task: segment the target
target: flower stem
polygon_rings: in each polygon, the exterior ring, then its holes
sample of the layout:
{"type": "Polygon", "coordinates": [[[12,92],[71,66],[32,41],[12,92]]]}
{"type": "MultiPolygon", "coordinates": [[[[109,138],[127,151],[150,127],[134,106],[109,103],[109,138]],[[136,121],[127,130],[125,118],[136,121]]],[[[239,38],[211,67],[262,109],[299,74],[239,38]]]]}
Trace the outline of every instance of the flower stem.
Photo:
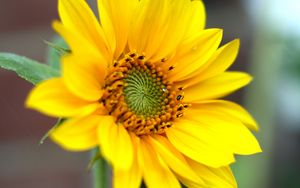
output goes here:
{"type": "MultiPolygon", "coordinates": [[[[109,188],[110,186],[110,168],[109,166],[102,156],[101,156],[94,162],[92,172],[93,170],[93,188],[109,188]]],[[[98,154],[99,153],[99,149],[95,149],[93,150],[92,151],[92,156],[94,156],[98,154]]]]}

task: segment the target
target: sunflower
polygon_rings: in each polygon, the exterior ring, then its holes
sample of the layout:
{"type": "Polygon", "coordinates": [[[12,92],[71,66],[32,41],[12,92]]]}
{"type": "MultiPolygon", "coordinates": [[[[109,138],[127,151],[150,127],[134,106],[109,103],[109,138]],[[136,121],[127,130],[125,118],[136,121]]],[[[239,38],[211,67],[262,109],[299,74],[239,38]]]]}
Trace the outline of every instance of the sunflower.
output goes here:
{"type": "Polygon", "coordinates": [[[237,39],[219,47],[222,37],[222,29],[205,29],[205,10],[201,0],[98,0],[100,22],[84,0],[59,0],[59,13],[61,21],[54,21],[53,27],[67,42],[71,51],[61,59],[62,76],[42,82],[32,90],[26,102],[27,106],[50,116],[67,119],[50,134],[53,141],[69,151],[84,151],[100,146],[103,157],[113,166],[113,187],[139,188],[142,179],[149,188],[180,187],[180,183],[190,187],[237,187],[229,165],[235,161],[234,154],[247,155],[256,153],[261,151],[259,144],[249,129],[258,130],[257,125],[249,113],[240,106],[232,102],[219,99],[248,84],[252,79],[247,73],[226,71],[236,58],[239,47],[239,40],[237,39]]]}

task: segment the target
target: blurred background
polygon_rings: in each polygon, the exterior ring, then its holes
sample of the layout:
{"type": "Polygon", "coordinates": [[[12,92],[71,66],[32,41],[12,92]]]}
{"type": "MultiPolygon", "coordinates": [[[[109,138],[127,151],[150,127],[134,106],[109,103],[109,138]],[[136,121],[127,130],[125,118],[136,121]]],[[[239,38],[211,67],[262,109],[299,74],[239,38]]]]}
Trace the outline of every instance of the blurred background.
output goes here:
{"type": "MultiPolygon", "coordinates": [[[[250,72],[254,77],[254,81],[246,88],[230,96],[229,99],[244,105],[256,119],[260,126],[260,132],[255,133],[260,141],[264,152],[255,156],[237,157],[238,163],[234,164],[233,168],[240,188],[300,188],[300,182],[300,27],[300,0],[294,0],[204,0],[207,10],[207,27],[224,28],[224,43],[236,38],[241,38],[241,48],[237,61],[231,69],[250,72]]],[[[52,188],[74,188],[91,187],[91,173],[86,170],[89,159],[89,153],[71,153],[63,150],[49,141],[39,146],[40,138],[55,124],[56,120],[48,118],[38,113],[24,108],[24,101],[32,85],[19,78],[13,73],[0,69],[0,188],[31,188],[35,187],[52,188]]],[[[57,0],[44,1],[36,0],[0,0],[0,51],[17,53],[46,63],[47,47],[43,40],[52,40],[54,33],[51,28],[51,21],[58,18],[57,13],[57,0]]],[[[90,4],[95,5],[95,0],[89,0],[90,4]]]]}

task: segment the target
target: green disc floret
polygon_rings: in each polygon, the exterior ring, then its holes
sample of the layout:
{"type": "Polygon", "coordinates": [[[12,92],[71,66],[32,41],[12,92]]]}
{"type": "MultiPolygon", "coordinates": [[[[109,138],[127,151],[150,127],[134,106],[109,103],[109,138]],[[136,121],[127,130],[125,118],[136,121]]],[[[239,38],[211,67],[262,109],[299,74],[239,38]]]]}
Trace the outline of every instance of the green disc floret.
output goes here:
{"type": "Polygon", "coordinates": [[[160,113],[162,110],[163,105],[164,107],[165,102],[164,102],[167,96],[167,91],[161,81],[148,71],[143,70],[134,68],[127,72],[128,73],[125,79],[126,86],[124,89],[125,100],[129,108],[136,114],[141,116],[150,117],[160,113]]]}

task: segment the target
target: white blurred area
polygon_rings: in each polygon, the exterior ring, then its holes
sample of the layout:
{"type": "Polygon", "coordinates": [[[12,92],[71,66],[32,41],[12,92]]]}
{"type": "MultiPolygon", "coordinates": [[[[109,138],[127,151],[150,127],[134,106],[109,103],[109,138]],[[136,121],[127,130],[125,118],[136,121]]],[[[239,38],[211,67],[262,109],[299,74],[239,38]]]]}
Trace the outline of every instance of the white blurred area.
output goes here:
{"type": "Polygon", "coordinates": [[[300,0],[244,0],[246,9],[247,9],[253,22],[258,25],[265,25],[262,27],[256,27],[260,29],[263,28],[265,33],[269,33],[271,38],[270,45],[277,57],[279,65],[279,67],[275,89],[275,100],[277,104],[277,110],[282,123],[280,126],[284,126],[288,129],[300,131],[300,70],[295,72],[288,70],[291,69],[300,69],[300,0]]]}
{"type": "Polygon", "coordinates": [[[272,0],[270,4],[268,12],[269,12],[270,18],[270,23],[275,27],[273,28],[281,33],[281,34],[286,35],[300,36],[300,1],[298,0],[272,0]]]}
{"type": "Polygon", "coordinates": [[[284,35],[295,35],[300,36],[300,0],[244,0],[244,4],[250,15],[253,21],[259,22],[263,22],[265,24],[269,24],[268,26],[273,27],[269,30],[277,31],[284,35]]]}
{"type": "Polygon", "coordinates": [[[253,81],[248,88],[245,99],[246,106],[255,118],[260,126],[260,130],[256,135],[264,151],[260,154],[247,159],[241,158],[235,168],[236,177],[240,187],[245,188],[251,188],[255,187],[262,188],[282,188],[300,188],[300,149],[300,73],[300,0],[242,0],[242,4],[248,15],[252,36],[251,40],[252,48],[249,48],[250,52],[250,68],[249,70],[254,77],[253,81]]]}

